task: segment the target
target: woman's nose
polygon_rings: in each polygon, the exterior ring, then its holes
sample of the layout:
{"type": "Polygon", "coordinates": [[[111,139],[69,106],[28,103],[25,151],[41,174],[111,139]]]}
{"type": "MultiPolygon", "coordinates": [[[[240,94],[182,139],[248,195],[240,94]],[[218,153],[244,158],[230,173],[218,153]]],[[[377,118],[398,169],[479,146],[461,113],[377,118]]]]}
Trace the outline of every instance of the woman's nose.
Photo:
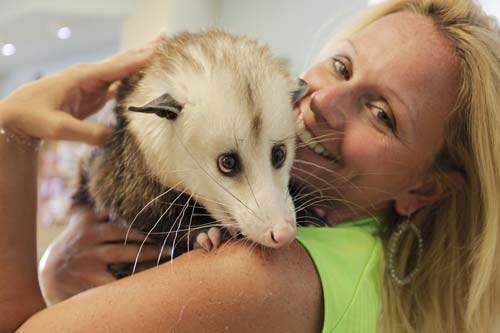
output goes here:
{"type": "Polygon", "coordinates": [[[338,130],[342,130],[344,127],[346,119],[345,104],[342,100],[345,99],[341,96],[341,92],[337,88],[329,86],[331,87],[325,87],[313,93],[311,96],[310,108],[312,112],[324,118],[332,129],[338,130]]]}

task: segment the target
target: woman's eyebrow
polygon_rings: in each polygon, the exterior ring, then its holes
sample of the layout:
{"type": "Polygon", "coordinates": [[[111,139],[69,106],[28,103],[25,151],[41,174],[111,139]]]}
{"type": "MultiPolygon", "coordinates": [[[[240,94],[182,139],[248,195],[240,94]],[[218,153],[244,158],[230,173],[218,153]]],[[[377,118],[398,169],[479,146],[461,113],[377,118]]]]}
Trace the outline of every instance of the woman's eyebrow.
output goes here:
{"type": "Polygon", "coordinates": [[[343,41],[350,45],[354,52],[356,56],[360,56],[359,55],[355,46],[352,40],[348,39],[347,39],[343,40],[343,41]]]}
{"type": "Polygon", "coordinates": [[[386,85],[385,89],[388,93],[394,97],[401,104],[402,104],[407,111],[408,117],[410,121],[413,131],[415,131],[415,126],[416,114],[414,108],[410,107],[408,103],[407,103],[391,88],[387,86],[386,85]]]}
{"type": "MultiPolygon", "coordinates": [[[[415,108],[410,107],[408,103],[407,103],[391,88],[387,86],[384,86],[384,90],[385,90],[396,99],[399,103],[403,105],[407,112],[413,132],[415,131],[415,127],[416,113],[414,109],[415,108]]],[[[357,49],[354,43],[351,39],[347,38],[341,41],[344,42],[351,47],[354,53],[359,58],[359,54],[357,49]]]]}

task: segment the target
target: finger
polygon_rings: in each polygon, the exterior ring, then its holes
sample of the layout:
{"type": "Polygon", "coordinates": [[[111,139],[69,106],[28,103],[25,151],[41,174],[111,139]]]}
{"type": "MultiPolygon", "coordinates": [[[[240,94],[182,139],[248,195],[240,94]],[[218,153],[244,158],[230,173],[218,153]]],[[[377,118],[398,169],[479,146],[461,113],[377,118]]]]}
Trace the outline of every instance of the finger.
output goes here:
{"type": "Polygon", "coordinates": [[[78,224],[82,223],[85,224],[90,224],[95,223],[99,221],[99,217],[92,207],[86,206],[78,206],[74,208],[73,207],[73,212],[70,217],[69,224],[78,224]]]}
{"type": "Polygon", "coordinates": [[[108,223],[100,225],[96,228],[97,238],[99,242],[115,242],[120,241],[124,242],[127,236],[127,242],[142,242],[146,237],[146,235],[138,231],[132,229],[127,233],[128,228],[123,227],[112,223],[108,223]]]}
{"type": "Polygon", "coordinates": [[[111,133],[111,129],[105,126],[99,124],[91,123],[79,120],[64,112],[54,113],[53,127],[48,139],[52,139],[74,141],[82,141],[94,145],[101,145],[111,133]]]}
{"type": "MultiPolygon", "coordinates": [[[[138,245],[125,245],[111,244],[109,245],[105,245],[89,250],[89,255],[95,257],[102,262],[107,263],[124,263],[135,262],[137,258],[138,262],[145,261],[156,260],[160,254],[160,247],[153,245],[144,245],[142,248],[138,245]]],[[[165,247],[160,257],[166,257],[171,255],[171,248],[165,247]]]]}
{"type": "Polygon", "coordinates": [[[108,89],[106,96],[106,101],[108,101],[114,98],[115,98],[116,94],[117,94],[118,88],[120,84],[120,81],[116,81],[112,83],[108,89]]]}
{"type": "Polygon", "coordinates": [[[111,282],[117,281],[116,280],[116,279],[112,274],[107,271],[99,274],[95,274],[88,278],[89,283],[89,287],[92,288],[107,284],[111,282]]]}
{"type": "Polygon", "coordinates": [[[99,63],[92,67],[92,70],[89,74],[96,79],[110,83],[124,78],[136,72],[146,66],[150,61],[154,53],[155,47],[147,47],[137,50],[127,51],[113,56],[99,63]]]}

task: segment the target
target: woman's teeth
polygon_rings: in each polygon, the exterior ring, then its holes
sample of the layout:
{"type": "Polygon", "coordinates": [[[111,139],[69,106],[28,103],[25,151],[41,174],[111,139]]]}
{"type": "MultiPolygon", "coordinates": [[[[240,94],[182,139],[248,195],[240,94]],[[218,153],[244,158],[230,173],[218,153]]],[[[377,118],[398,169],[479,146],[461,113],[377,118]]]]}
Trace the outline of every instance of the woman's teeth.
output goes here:
{"type": "Polygon", "coordinates": [[[316,138],[313,137],[312,133],[307,130],[304,123],[303,118],[301,113],[297,119],[297,127],[296,125],[297,134],[303,143],[316,153],[328,159],[336,161],[336,158],[329,153],[324,146],[319,143],[316,138]]]}

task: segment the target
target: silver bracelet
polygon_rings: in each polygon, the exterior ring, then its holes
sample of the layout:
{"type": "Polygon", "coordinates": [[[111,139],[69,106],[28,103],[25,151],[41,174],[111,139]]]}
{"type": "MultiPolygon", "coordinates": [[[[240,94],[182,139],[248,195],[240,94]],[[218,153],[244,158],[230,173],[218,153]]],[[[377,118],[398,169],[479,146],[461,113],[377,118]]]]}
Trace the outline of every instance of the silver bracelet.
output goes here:
{"type": "Polygon", "coordinates": [[[28,148],[34,151],[39,151],[43,141],[42,140],[25,135],[14,133],[2,127],[0,127],[0,135],[5,137],[6,142],[9,143],[14,143],[26,148],[28,148]]]}

